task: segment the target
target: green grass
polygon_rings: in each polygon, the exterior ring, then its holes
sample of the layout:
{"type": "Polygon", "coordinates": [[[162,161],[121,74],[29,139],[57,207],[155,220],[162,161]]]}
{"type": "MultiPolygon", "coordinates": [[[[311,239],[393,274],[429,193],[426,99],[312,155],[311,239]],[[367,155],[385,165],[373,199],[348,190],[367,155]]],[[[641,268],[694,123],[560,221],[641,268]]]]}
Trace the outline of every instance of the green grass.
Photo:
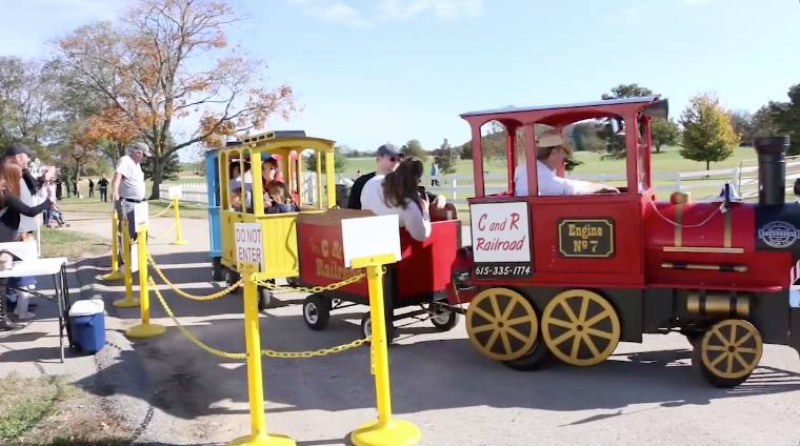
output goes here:
{"type": "Polygon", "coordinates": [[[16,440],[26,432],[30,430],[54,411],[58,403],[65,398],[63,386],[57,377],[49,376],[44,376],[37,378],[23,378],[13,373],[0,378],[0,395],[4,395],[0,402],[0,440],[0,444],[8,444],[16,440]]]}
{"type": "Polygon", "coordinates": [[[42,257],[66,257],[72,260],[77,259],[89,255],[96,255],[106,252],[109,248],[109,243],[99,237],[65,229],[53,229],[43,228],[41,245],[42,253],[42,257]]]}

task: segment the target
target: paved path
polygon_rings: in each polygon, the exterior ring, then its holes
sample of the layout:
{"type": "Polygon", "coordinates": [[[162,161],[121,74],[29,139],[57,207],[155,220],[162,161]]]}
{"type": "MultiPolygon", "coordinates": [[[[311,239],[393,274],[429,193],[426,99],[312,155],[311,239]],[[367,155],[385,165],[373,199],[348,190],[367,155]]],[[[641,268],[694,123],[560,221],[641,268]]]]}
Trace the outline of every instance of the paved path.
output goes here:
{"type": "MultiPolygon", "coordinates": [[[[800,358],[788,347],[766,346],[761,366],[746,385],[727,391],[709,387],[690,364],[689,344],[680,335],[646,336],[644,344],[622,344],[606,364],[583,370],[556,364],[534,373],[516,372],[480,356],[471,348],[462,323],[449,333],[437,333],[426,323],[400,329],[400,338],[390,350],[395,416],[415,422],[423,432],[423,445],[447,446],[496,445],[746,445],[797,446],[800,441],[800,358]]],[[[136,322],[137,311],[111,309],[111,341],[120,347],[103,350],[109,357],[100,374],[133,424],[146,426],[141,439],[167,444],[224,444],[249,430],[245,363],[217,358],[199,350],[172,327],[166,335],[131,345],[118,332],[136,322]]],[[[320,359],[263,361],[267,422],[270,429],[293,436],[301,446],[346,445],[345,438],[357,425],[375,418],[373,385],[367,348],[320,359]]],[[[358,336],[358,321],[366,307],[354,307],[334,315],[326,332],[312,332],[303,325],[299,305],[302,294],[280,295],[278,307],[266,311],[261,320],[263,347],[287,350],[307,350],[348,342],[358,336]]],[[[207,263],[207,223],[203,220],[184,220],[184,236],[191,244],[179,248],[167,244],[171,238],[158,235],[172,223],[162,219],[153,221],[155,239],[150,248],[169,276],[187,290],[205,294],[220,285],[210,284],[210,267],[207,263]]],[[[167,291],[166,296],[181,320],[201,339],[218,348],[231,351],[244,351],[241,296],[235,295],[209,303],[188,302],[167,291]]],[[[108,233],[108,221],[74,221],[73,229],[103,235],[108,233]]],[[[122,296],[120,284],[98,285],[95,290],[108,302],[122,296]]],[[[154,299],[154,321],[172,326],[154,299]]]]}

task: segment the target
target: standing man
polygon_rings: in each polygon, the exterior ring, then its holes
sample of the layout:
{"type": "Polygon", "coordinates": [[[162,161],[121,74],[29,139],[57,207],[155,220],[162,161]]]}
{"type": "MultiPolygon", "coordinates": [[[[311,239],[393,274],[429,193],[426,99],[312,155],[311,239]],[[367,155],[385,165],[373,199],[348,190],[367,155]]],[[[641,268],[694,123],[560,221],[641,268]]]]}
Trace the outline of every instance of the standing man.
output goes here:
{"type": "Polygon", "coordinates": [[[138,141],[127,148],[127,155],[121,157],[116,167],[115,174],[112,184],[112,197],[115,208],[119,214],[120,228],[122,228],[123,218],[128,217],[128,229],[132,241],[136,239],[136,231],[133,213],[135,205],[144,201],[146,192],[144,177],[141,165],[145,158],[151,156],[150,148],[144,143],[138,141]]]}
{"type": "Polygon", "coordinates": [[[107,202],[107,190],[109,182],[104,178],[106,177],[101,177],[101,179],[97,182],[99,188],[100,194],[100,198],[101,202],[107,202]]]}
{"type": "Polygon", "coordinates": [[[94,196],[94,187],[95,185],[92,179],[90,178],[88,183],[89,191],[88,197],[90,198],[94,196]]]}

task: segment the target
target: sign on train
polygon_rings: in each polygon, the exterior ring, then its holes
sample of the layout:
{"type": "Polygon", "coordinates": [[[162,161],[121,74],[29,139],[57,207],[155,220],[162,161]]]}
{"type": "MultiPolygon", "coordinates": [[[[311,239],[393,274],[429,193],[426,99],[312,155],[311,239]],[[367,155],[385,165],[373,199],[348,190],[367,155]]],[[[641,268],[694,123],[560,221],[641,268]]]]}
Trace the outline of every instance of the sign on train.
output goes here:
{"type": "Polygon", "coordinates": [[[234,226],[234,234],[237,264],[240,268],[245,265],[251,265],[258,269],[259,273],[265,271],[265,254],[263,249],[262,228],[259,223],[236,223],[234,226]]]}
{"type": "Polygon", "coordinates": [[[399,228],[399,217],[393,214],[379,216],[347,219],[341,220],[344,261],[344,267],[351,267],[353,259],[386,254],[393,254],[396,261],[401,259],[399,228]]]}
{"type": "Polygon", "coordinates": [[[491,203],[473,204],[470,209],[471,219],[471,231],[475,271],[475,275],[481,277],[523,277],[530,276],[533,272],[532,267],[530,243],[530,230],[528,204],[524,202],[505,202],[503,203],[491,203]]]}
{"type": "Polygon", "coordinates": [[[170,186],[168,190],[168,196],[170,200],[176,199],[180,200],[182,197],[182,187],[180,186],[170,186]]]}

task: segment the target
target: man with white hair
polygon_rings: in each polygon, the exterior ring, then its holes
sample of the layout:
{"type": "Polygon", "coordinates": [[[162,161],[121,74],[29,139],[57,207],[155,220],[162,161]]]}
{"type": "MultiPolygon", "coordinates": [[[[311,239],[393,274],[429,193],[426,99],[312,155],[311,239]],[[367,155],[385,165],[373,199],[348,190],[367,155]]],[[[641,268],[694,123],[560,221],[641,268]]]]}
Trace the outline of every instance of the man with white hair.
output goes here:
{"type": "MultiPolygon", "coordinates": [[[[558,131],[545,132],[536,138],[537,152],[538,195],[542,196],[563,195],[576,195],[600,193],[620,193],[615,187],[602,184],[559,177],[555,174],[559,166],[563,166],[572,151],[563,135],[558,131]]],[[[515,182],[515,196],[528,196],[527,167],[524,163],[516,167],[514,178],[515,182]]]]}
{"type": "Polygon", "coordinates": [[[141,164],[146,158],[151,156],[150,148],[144,143],[138,141],[127,148],[127,155],[120,158],[115,170],[115,174],[112,184],[112,198],[119,215],[121,223],[123,217],[127,216],[131,240],[135,239],[136,235],[133,218],[133,210],[135,205],[144,201],[146,192],[144,174],[141,168],[141,164]]]}

